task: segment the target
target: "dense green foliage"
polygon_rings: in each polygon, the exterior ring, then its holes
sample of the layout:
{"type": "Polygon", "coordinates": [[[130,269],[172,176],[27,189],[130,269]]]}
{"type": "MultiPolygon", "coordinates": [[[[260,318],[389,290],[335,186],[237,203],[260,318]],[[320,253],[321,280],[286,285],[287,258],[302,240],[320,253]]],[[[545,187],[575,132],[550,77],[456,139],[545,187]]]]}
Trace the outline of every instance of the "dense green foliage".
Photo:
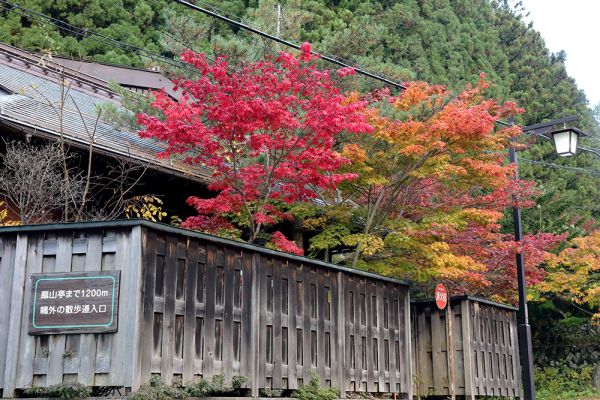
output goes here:
{"type": "Polygon", "coordinates": [[[321,388],[318,377],[314,375],[308,385],[301,386],[293,392],[292,396],[301,400],[335,400],[339,398],[339,390],[332,388],[321,388]]]}
{"type": "Polygon", "coordinates": [[[535,373],[536,386],[538,387],[537,398],[541,400],[554,400],[592,398],[597,398],[600,394],[598,390],[593,387],[593,375],[595,371],[595,365],[588,365],[572,368],[562,363],[558,363],[553,365],[541,368],[536,368],[535,373]]]}
{"type": "Polygon", "coordinates": [[[58,384],[47,387],[38,387],[36,386],[26,389],[23,394],[27,397],[31,397],[36,398],[40,397],[47,398],[54,398],[74,400],[88,397],[92,395],[92,390],[90,387],[79,384],[58,384]]]}
{"type": "Polygon", "coordinates": [[[200,398],[212,396],[237,396],[241,395],[240,390],[247,380],[247,378],[240,376],[233,376],[231,385],[225,385],[224,375],[215,375],[209,381],[201,378],[187,387],[167,385],[159,376],[153,376],[149,384],[142,386],[131,398],[131,400],[183,400],[191,397],[196,398],[200,398]]]}

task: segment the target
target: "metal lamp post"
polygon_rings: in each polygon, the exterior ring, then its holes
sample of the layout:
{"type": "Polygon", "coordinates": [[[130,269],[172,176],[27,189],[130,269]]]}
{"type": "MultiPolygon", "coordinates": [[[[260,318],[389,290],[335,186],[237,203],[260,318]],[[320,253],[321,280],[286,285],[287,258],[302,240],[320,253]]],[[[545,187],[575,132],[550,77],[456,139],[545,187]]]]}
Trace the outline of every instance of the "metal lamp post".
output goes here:
{"type": "MultiPolygon", "coordinates": [[[[518,323],[519,350],[521,358],[524,400],[535,400],[536,395],[535,390],[533,368],[533,358],[531,332],[531,328],[529,324],[526,293],[526,278],[523,253],[517,252],[516,257],[519,302],[518,323]]],[[[540,136],[550,135],[554,140],[557,154],[561,156],[568,156],[576,154],[579,136],[588,136],[584,132],[576,128],[564,128],[560,130],[549,132],[553,126],[577,120],[578,116],[571,116],[543,123],[523,127],[522,132],[530,132],[540,136]]],[[[517,201],[513,209],[513,221],[515,242],[520,243],[522,239],[522,228],[521,211],[517,201]]],[[[509,158],[511,163],[515,164],[515,179],[518,180],[518,161],[514,146],[509,146],[509,158]]]]}

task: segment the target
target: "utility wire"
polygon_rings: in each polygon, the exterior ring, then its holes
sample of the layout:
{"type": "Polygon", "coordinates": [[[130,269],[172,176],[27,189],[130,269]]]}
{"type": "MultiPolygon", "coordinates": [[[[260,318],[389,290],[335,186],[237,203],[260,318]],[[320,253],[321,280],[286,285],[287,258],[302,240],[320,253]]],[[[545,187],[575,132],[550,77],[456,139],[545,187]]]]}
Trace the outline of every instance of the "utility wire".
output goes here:
{"type": "MultiPolygon", "coordinates": [[[[242,17],[233,13],[229,13],[213,5],[201,0],[195,0],[194,4],[198,5],[199,4],[210,10],[214,12],[222,15],[228,17],[233,20],[242,21],[242,17]]],[[[353,61],[339,56],[340,55],[320,53],[319,56],[327,55],[329,57],[342,62],[354,68],[362,68],[357,63],[353,61]]],[[[242,23],[258,30],[263,30],[264,28],[254,23],[246,21],[242,23]]],[[[384,74],[379,73],[378,76],[392,80],[384,74]]],[[[274,37],[280,38],[279,34],[274,37]]]]}
{"type": "Polygon", "coordinates": [[[518,161],[537,165],[541,165],[553,168],[573,171],[580,172],[600,177],[600,170],[593,170],[584,168],[567,166],[553,163],[544,161],[535,160],[524,158],[520,158],[518,161]]]}
{"type": "MultiPolygon", "coordinates": [[[[255,28],[247,24],[234,20],[214,11],[196,5],[184,0],[173,0],[173,2],[183,5],[189,8],[203,13],[237,27],[284,45],[295,49],[300,50],[301,48],[298,44],[285,40],[255,28]]],[[[342,67],[347,67],[352,68],[359,74],[375,79],[393,86],[402,90],[407,88],[403,85],[384,77],[365,70],[359,67],[355,67],[330,56],[320,54],[312,50],[311,53],[326,61],[333,63],[342,67]]]]}

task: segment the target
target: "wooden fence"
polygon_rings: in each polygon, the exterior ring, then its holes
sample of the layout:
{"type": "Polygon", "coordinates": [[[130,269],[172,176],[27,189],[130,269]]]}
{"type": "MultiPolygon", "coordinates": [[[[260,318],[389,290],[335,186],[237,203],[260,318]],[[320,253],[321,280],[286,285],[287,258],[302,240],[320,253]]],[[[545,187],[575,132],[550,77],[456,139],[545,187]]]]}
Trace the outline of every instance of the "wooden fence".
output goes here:
{"type": "Polygon", "coordinates": [[[346,391],[392,392],[412,397],[412,380],[409,287],[403,282],[232,241],[143,221],[118,221],[103,223],[63,224],[7,228],[0,230],[0,291],[6,300],[0,303],[0,320],[9,322],[0,325],[0,385],[4,397],[12,397],[16,389],[79,381],[83,385],[124,387],[134,391],[158,373],[168,383],[189,383],[200,377],[223,375],[228,383],[235,376],[246,376],[252,396],[257,396],[260,388],[292,389],[309,382],[312,373],[318,376],[322,385],[339,387],[344,398],[346,391]],[[27,331],[31,312],[31,274],[42,273],[121,270],[117,332],[29,336],[27,331]]]}
{"type": "MultiPolygon", "coordinates": [[[[454,381],[455,395],[473,399],[477,396],[520,397],[520,369],[517,336],[516,309],[505,305],[467,296],[450,298],[452,313],[452,339],[454,358],[454,381]]],[[[440,311],[436,306],[434,301],[413,302],[412,307],[413,355],[415,394],[419,396],[451,396],[450,384],[451,379],[447,337],[448,329],[446,310],[440,311]]]]}

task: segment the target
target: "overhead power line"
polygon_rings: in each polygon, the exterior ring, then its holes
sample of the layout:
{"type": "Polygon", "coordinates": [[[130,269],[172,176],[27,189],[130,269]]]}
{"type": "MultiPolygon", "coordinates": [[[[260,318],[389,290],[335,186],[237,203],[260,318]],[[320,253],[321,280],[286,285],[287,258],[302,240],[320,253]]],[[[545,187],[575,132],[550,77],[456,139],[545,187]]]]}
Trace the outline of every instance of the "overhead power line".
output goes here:
{"type": "MultiPolygon", "coordinates": [[[[231,13],[226,11],[211,4],[201,0],[194,0],[194,5],[202,5],[203,7],[223,16],[227,17],[235,21],[241,21],[242,17],[238,14],[231,13]]],[[[329,54],[322,53],[318,53],[321,58],[325,55],[338,61],[346,64],[355,68],[365,69],[353,61],[335,54],[327,53],[329,54]]],[[[256,29],[264,31],[264,28],[257,24],[250,22],[246,21],[242,23],[256,29]]],[[[383,74],[380,73],[376,75],[389,80],[393,80],[383,74]]],[[[280,38],[279,31],[274,37],[280,38]]]]}
{"type": "Polygon", "coordinates": [[[584,168],[568,166],[553,163],[544,161],[534,160],[521,157],[519,161],[523,162],[537,165],[541,165],[557,169],[561,169],[584,173],[596,176],[600,176],[600,170],[593,170],[584,168]]]}
{"type": "MultiPolygon", "coordinates": [[[[210,10],[184,0],[173,0],[174,2],[185,6],[189,8],[225,22],[229,24],[253,33],[291,48],[299,50],[301,49],[300,45],[280,38],[274,35],[265,32],[247,24],[234,20],[212,10],[210,10]]],[[[406,90],[406,87],[400,83],[391,80],[387,78],[365,70],[359,67],[354,66],[327,55],[320,54],[317,52],[311,50],[311,53],[319,57],[324,60],[343,67],[353,68],[357,73],[380,81],[393,86],[402,90],[406,90]]]]}

